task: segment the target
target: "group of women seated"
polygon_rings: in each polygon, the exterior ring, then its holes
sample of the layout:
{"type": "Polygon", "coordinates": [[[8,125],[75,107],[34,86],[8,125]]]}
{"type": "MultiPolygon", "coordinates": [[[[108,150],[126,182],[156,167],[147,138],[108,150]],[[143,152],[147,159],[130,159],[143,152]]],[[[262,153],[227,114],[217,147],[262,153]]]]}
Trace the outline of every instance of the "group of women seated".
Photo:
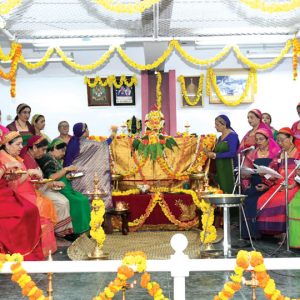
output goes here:
{"type": "MultiPolygon", "coordinates": [[[[216,145],[214,152],[208,152],[209,157],[216,160],[216,180],[224,193],[233,193],[235,180],[234,168],[237,167],[237,154],[241,153],[242,170],[247,168],[247,172],[242,173],[242,193],[248,195],[243,205],[245,216],[242,220],[242,237],[248,240],[249,234],[254,238],[259,238],[263,235],[271,235],[283,238],[286,232],[286,216],[288,215],[289,232],[289,241],[290,247],[296,248],[300,248],[300,193],[299,189],[300,185],[296,180],[296,176],[300,173],[297,169],[298,162],[300,155],[300,121],[296,122],[291,129],[287,127],[282,128],[278,131],[271,127],[271,116],[267,113],[262,114],[258,109],[254,109],[248,112],[248,123],[252,127],[243,138],[240,143],[237,135],[231,127],[231,123],[227,116],[223,115],[218,116],[215,120],[215,127],[217,131],[221,133],[216,145]],[[280,175],[274,176],[260,172],[255,172],[257,166],[265,166],[277,171],[280,175]],[[289,176],[288,181],[288,214],[286,211],[286,201],[284,181],[286,175],[289,176]],[[285,174],[285,154],[287,157],[288,174],[285,174]]],[[[300,102],[297,106],[298,113],[300,113],[300,102]]]]}
{"type": "Polygon", "coordinates": [[[29,120],[31,109],[27,104],[20,104],[17,108],[17,115],[14,121],[5,128],[1,124],[0,133],[0,253],[21,253],[26,260],[42,260],[50,252],[54,253],[57,249],[55,235],[73,242],[80,234],[88,231],[90,227],[90,201],[88,197],[88,191],[93,191],[93,177],[96,172],[100,180],[100,187],[106,191],[105,202],[106,207],[111,206],[111,199],[108,143],[110,143],[117,129],[106,142],[100,143],[88,140],[88,126],[83,123],[74,124],[74,136],[69,135],[66,121],[60,122],[58,126],[60,133],[59,137],[50,142],[48,137],[40,131],[45,127],[45,118],[41,115],[35,115],[31,124],[29,120]],[[87,175],[70,181],[70,173],[79,170],[87,175]],[[99,161],[100,167],[94,164],[95,159],[99,161]],[[65,165],[62,164],[66,153],[65,165]]]}

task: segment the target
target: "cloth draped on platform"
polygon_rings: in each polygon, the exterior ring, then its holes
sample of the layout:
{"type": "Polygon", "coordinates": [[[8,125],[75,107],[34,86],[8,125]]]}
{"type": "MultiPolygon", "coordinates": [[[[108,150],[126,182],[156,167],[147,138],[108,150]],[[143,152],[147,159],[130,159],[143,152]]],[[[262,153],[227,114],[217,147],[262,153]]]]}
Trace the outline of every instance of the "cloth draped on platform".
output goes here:
{"type": "MultiPolygon", "coordinates": [[[[275,185],[270,188],[267,192],[258,199],[257,208],[258,209],[257,224],[259,231],[264,234],[273,234],[284,233],[286,229],[286,211],[285,194],[285,190],[283,189],[279,191],[275,195],[261,211],[259,211],[266,202],[278,187],[280,186],[284,179],[285,174],[284,169],[284,160],[277,160],[279,165],[278,171],[283,177],[282,179],[278,179],[275,185]]],[[[296,165],[294,160],[299,158],[299,152],[297,152],[293,158],[288,158],[288,175],[294,169],[296,165]]],[[[298,184],[296,186],[288,190],[288,202],[291,203],[299,189],[298,184]]],[[[289,185],[294,184],[294,176],[291,176],[288,181],[289,185]]],[[[298,197],[295,203],[297,202],[298,197]]]]}
{"type": "MultiPolygon", "coordinates": [[[[70,209],[69,200],[63,195],[60,192],[52,190],[41,185],[40,191],[43,195],[49,198],[53,203],[56,209],[57,221],[54,228],[56,235],[62,237],[73,232],[72,221],[70,215],[70,209]]],[[[31,156],[29,152],[25,150],[21,153],[21,157],[25,160],[23,161],[27,169],[37,169],[42,172],[37,163],[35,159],[31,156]]],[[[30,142],[32,138],[28,141],[30,142]]]]}
{"type": "MultiPolygon", "coordinates": [[[[60,192],[69,200],[70,206],[70,214],[72,219],[72,223],[74,232],[78,234],[89,230],[90,214],[90,210],[89,199],[85,196],[79,192],[75,191],[72,187],[68,179],[64,176],[58,180],[64,182],[65,186],[60,192]]],[[[45,177],[50,178],[54,174],[58,172],[62,169],[62,164],[49,154],[48,154],[43,157],[37,161],[42,170],[45,177]]]]}
{"type": "Polygon", "coordinates": [[[87,194],[88,191],[92,191],[94,189],[94,185],[93,181],[95,174],[99,177],[100,188],[107,194],[101,198],[104,200],[106,208],[112,208],[111,191],[110,157],[109,150],[109,145],[111,142],[111,138],[110,138],[103,142],[98,142],[89,140],[81,135],[84,133],[84,123],[79,123],[74,125],[73,132],[74,130],[74,135],[68,143],[64,162],[64,166],[74,165],[74,166],[78,167],[78,170],[84,173],[84,177],[76,178],[72,181],[72,187],[83,194],[87,194]]]}
{"type": "MultiPolygon", "coordinates": [[[[39,192],[35,190],[27,175],[23,175],[20,179],[17,179],[9,182],[9,185],[20,199],[28,201],[38,207],[39,212],[42,231],[42,242],[43,252],[46,257],[49,253],[50,250],[53,254],[57,249],[56,242],[54,234],[54,226],[57,221],[55,209],[53,203],[47,198],[43,196],[39,192]],[[26,179],[22,178],[23,176],[27,176],[26,179]]],[[[11,156],[2,149],[0,152],[0,161],[3,163],[13,161],[18,161],[22,166],[22,170],[27,170],[21,159],[17,159],[11,156]]]]}
{"type": "Polygon", "coordinates": [[[21,253],[24,257],[25,260],[43,260],[44,258],[41,240],[41,228],[39,212],[35,205],[23,198],[18,197],[9,186],[7,181],[1,177],[0,182],[0,252],[7,253],[21,253]]]}

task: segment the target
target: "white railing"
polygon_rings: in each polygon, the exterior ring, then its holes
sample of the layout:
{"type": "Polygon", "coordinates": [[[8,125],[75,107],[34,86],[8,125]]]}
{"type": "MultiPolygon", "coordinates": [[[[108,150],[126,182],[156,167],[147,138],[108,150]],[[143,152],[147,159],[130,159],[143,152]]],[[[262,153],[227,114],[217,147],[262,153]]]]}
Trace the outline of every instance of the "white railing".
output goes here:
{"type": "MultiPolygon", "coordinates": [[[[185,278],[189,276],[190,271],[198,272],[217,271],[232,271],[235,267],[235,259],[190,259],[183,252],[187,246],[188,242],[184,234],[175,234],[171,240],[171,245],[175,252],[170,258],[169,260],[147,260],[147,271],[152,272],[171,272],[174,282],[174,300],[185,300],[185,278]]],[[[84,273],[117,272],[118,267],[122,264],[120,260],[105,260],[101,261],[47,261],[23,262],[22,264],[28,273],[84,273]]],[[[298,258],[268,258],[264,259],[267,270],[300,270],[300,257],[298,258]]],[[[9,262],[3,266],[2,273],[11,273],[9,262]]],[[[220,290],[223,288],[220,285],[220,290]]]]}

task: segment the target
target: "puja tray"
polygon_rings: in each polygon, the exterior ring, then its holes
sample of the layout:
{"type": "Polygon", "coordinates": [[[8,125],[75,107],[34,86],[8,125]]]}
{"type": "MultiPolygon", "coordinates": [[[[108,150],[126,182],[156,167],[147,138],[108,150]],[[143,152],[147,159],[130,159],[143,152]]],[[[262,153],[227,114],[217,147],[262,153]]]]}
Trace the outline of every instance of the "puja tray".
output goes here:
{"type": "Polygon", "coordinates": [[[247,195],[237,194],[214,194],[210,195],[204,195],[200,198],[202,198],[206,200],[212,204],[221,206],[222,205],[238,205],[243,202],[247,195]]]}

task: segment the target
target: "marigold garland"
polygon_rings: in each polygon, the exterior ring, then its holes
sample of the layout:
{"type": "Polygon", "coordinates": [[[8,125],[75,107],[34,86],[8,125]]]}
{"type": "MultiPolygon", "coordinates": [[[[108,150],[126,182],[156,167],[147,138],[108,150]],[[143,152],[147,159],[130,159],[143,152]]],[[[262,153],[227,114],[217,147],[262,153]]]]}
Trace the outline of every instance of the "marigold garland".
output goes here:
{"type": "Polygon", "coordinates": [[[46,64],[48,60],[52,55],[53,54],[55,49],[53,48],[48,48],[46,52],[43,57],[39,61],[35,63],[31,63],[27,62],[22,54],[20,58],[20,63],[22,64],[28,69],[32,70],[37,69],[42,67],[46,64]]]}
{"type": "Polygon", "coordinates": [[[11,10],[19,6],[22,2],[22,0],[8,0],[4,3],[1,3],[0,6],[0,15],[4,15],[10,13],[11,10]]]}
{"type": "Polygon", "coordinates": [[[160,0],[143,0],[139,2],[134,3],[124,4],[123,3],[105,0],[93,0],[97,3],[101,5],[105,8],[111,11],[118,13],[130,13],[128,14],[142,13],[147,9],[151,8],[153,5],[160,2],[160,0]]]}
{"type": "Polygon", "coordinates": [[[160,72],[156,72],[156,77],[157,81],[156,86],[156,91],[157,105],[157,109],[160,110],[161,110],[162,100],[161,86],[162,82],[162,76],[160,72]]]}
{"type": "Polygon", "coordinates": [[[236,266],[233,273],[230,277],[232,281],[225,283],[223,289],[212,299],[217,300],[227,300],[233,298],[234,294],[241,289],[241,284],[243,281],[243,272],[249,269],[254,272],[260,288],[262,288],[267,299],[278,300],[290,300],[292,299],[281,294],[280,290],[276,289],[276,285],[274,280],[270,276],[267,272],[266,268],[264,264],[264,258],[260,252],[254,251],[249,252],[244,250],[238,252],[236,260],[236,266]]]}
{"type": "Polygon", "coordinates": [[[182,95],[189,106],[193,106],[197,105],[200,100],[201,99],[203,86],[204,76],[205,75],[201,74],[199,80],[197,92],[196,97],[193,101],[191,101],[187,94],[186,86],[185,83],[185,79],[183,75],[179,76],[178,79],[181,85],[182,95]]]}
{"type": "Polygon", "coordinates": [[[291,0],[279,3],[272,3],[260,0],[241,0],[239,1],[250,7],[253,9],[255,9],[259,10],[263,12],[272,13],[278,13],[289,12],[300,8],[300,1],[298,0],[291,0]]]}
{"type": "Polygon", "coordinates": [[[293,41],[293,79],[296,80],[297,76],[298,59],[300,55],[300,43],[298,39],[296,38],[294,38],[293,41]]]}
{"type": "Polygon", "coordinates": [[[242,54],[238,46],[236,44],[233,48],[233,52],[234,51],[238,59],[239,60],[244,64],[248,66],[250,69],[261,70],[265,70],[273,68],[279,63],[290,50],[292,46],[292,41],[290,40],[288,40],[285,45],[285,46],[281,51],[278,57],[274,58],[271,62],[263,64],[260,64],[254,63],[247,58],[247,57],[242,54]]]}
{"type": "Polygon", "coordinates": [[[97,241],[97,246],[101,249],[106,238],[105,232],[104,231],[102,227],[102,224],[104,220],[105,206],[103,200],[99,198],[95,197],[92,202],[92,207],[90,225],[91,229],[90,230],[90,234],[93,239],[97,241]]]}
{"type": "Polygon", "coordinates": [[[4,53],[1,47],[0,48],[0,60],[3,61],[8,61],[13,59],[11,58],[13,58],[18,47],[18,43],[14,42],[12,42],[11,45],[10,51],[8,55],[4,54],[4,53]]]}
{"type": "Polygon", "coordinates": [[[117,276],[98,296],[93,298],[93,300],[111,300],[115,295],[119,291],[127,285],[127,280],[134,276],[134,271],[131,266],[135,266],[138,273],[142,273],[141,280],[140,284],[142,288],[147,289],[148,293],[152,296],[154,300],[169,300],[163,294],[163,292],[158,283],[154,281],[151,281],[151,275],[146,272],[147,262],[147,258],[144,252],[138,251],[126,253],[122,261],[122,265],[118,269],[117,276]]]}
{"type": "Polygon", "coordinates": [[[44,296],[44,295],[42,290],[37,287],[35,283],[22,266],[21,263],[23,261],[23,257],[21,254],[17,253],[11,255],[7,254],[4,254],[0,253],[0,272],[5,262],[14,262],[11,266],[12,275],[11,280],[14,282],[18,283],[22,291],[23,295],[28,297],[28,299],[33,300],[44,300],[49,299],[44,296]]]}
{"type": "Polygon", "coordinates": [[[122,85],[127,85],[125,86],[132,87],[133,85],[137,85],[137,81],[138,83],[136,76],[132,76],[130,82],[127,79],[126,75],[121,75],[119,82],[118,84],[116,77],[117,76],[111,75],[107,77],[107,78],[103,80],[101,77],[97,76],[93,79],[93,82],[91,82],[91,78],[89,78],[85,76],[84,79],[84,83],[88,85],[91,88],[93,88],[97,86],[98,84],[103,87],[110,86],[116,86],[114,87],[120,89],[122,85]]]}
{"type": "Polygon", "coordinates": [[[245,88],[241,96],[237,99],[233,101],[229,100],[227,100],[225,96],[222,95],[216,81],[216,76],[212,69],[210,67],[207,72],[207,78],[206,91],[207,95],[210,95],[212,91],[211,92],[211,87],[212,85],[213,89],[217,96],[220,100],[222,102],[226,105],[231,106],[236,106],[243,102],[249,93],[249,91],[253,84],[254,93],[256,92],[257,86],[256,88],[257,83],[256,70],[254,69],[250,69],[248,77],[245,88]]]}

